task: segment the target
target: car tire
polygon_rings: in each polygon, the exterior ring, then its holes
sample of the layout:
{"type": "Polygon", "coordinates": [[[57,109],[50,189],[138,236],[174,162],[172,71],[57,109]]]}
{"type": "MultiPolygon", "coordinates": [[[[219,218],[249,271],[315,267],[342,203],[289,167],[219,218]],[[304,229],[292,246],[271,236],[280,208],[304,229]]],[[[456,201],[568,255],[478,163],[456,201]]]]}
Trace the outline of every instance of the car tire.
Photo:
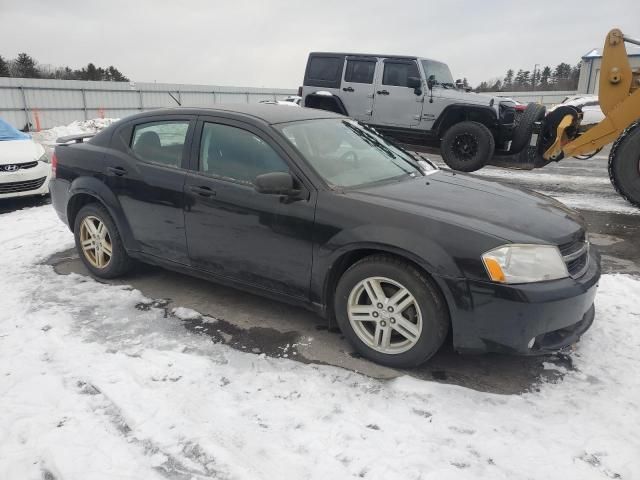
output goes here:
{"type": "Polygon", "coordinates": [[[451,169],[466,172],[470,172],[475,171],[485,166],[492,157],[495,149],[495,141],[491,132],[486,126],[480,123],[471,121],[464,121],[451,126],[445,133],[442,139],[441,146],[441,152],[443,160],[451,169]]]}
{"type": "Polygon", "coordinates": [[[96,203],[84,205],[75,217],[74,226],[74,232],[76,247],[82,261],[93,276],[108,279],[124,275],[132,266],[133,262],[126,252],[119,232],[112,218],[104,206],[96,203]]]}
{"type": "Polygon", "coordinates": [[[546,110],[545,106],[535,103],[529,103],[522,114],[520,116],[518,123],[513,132],[511,145],[509,150],[512,154],[516,154],[520,152],[526,147],[528,146],[532,135],[535,122],[542,120],[546,114],[546,110]]]}
{"type": "Polygon", "coordinates": [[[337,285],[334,298],[334,306],[337,323],[346,338],[360,355],[379,364],[396,368],[411,368],[424,363],[437,352],[447,337],[449,326],[449,316],[445,301],[437,287],[429,277],[413,265],[395,257],[384,255],[374,255],[365,258],[352,265],[342,276],[337,285]],[[377,295],[374,302],[371,295],[377,295]]]}
{"type": "Polygon", "coordinates": [[[611,182],[617,192],[633,205],[640,207],[640,121],[638,121],[628,127],[613,144],[610,152],[608,169],[611,182]]]}

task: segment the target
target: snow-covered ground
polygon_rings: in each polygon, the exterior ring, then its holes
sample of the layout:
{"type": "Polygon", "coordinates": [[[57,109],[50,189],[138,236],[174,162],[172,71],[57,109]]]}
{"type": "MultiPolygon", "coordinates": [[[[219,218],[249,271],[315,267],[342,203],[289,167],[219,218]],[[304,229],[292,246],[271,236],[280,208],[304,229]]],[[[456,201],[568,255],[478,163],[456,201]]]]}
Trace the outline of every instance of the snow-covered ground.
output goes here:
{"type": "MultiPolygon", "coordinates": [[[[194,318],[198,312],[178,308],[168,315],[137,291],[126,287],[106,285],[80,275],[58,275],[44,262],[51,254],[73,247],[72,235],[47,205],[0,215],[0,293],[0,480],[174,479],[423,479],[631,479],[640,477],[640,337],[639,278],[607,274],[600,283],[596,322],[572,355],[572,367],[554,383],[544,383],[521,395],[500,395],[405,377],[383,382],[333,367],[313,365],[237,351],[183,328],[180,318],[194,318]]],[[[548,368],[563,369],[550,362],[548,368]]]]}

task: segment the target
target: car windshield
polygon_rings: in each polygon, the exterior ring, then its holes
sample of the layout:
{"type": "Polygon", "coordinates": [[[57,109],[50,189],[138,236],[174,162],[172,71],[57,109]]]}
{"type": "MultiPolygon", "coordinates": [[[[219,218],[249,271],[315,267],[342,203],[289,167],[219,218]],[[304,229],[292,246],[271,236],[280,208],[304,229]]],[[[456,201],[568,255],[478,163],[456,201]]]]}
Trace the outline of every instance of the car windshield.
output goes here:
{"type": "Polygon", "coordinates": [[[437,84],[446,85],[453,85],[453,78],[449,68],[447,64],[441,62],[430,60],[421,60],[422,65],[425,73],[425,78],[429,78],[432,74],[433,75],[437,84]]]}
{"type": "Polygon", "coordinates": [[[425,174],[420,168],[427,170],[434,168],[428,165],[425,167],[407,152],[390,143],[372,129],[352,120],[342,119],[318,119],[284,124],[275,126],[282,132],[289,142],[295,146],[328,185],[340,187],[351,187],[374,183],[411,178],[425,174]]]}

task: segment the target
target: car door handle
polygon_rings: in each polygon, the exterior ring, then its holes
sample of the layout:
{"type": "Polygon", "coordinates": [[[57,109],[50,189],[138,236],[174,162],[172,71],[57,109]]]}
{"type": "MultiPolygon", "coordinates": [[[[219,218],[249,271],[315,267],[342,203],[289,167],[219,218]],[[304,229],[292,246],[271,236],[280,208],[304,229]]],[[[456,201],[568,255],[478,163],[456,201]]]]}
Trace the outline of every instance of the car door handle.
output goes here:
{"type": "Polygon", "coordinates": [[[211,197],[216,195],[216,192],[209,187],[205,186],[190,186],[190,190],[194,193],[203,197],[211,197]]]}
{"type": "Polygon", "coordinates": [[[351,86],[343,88],[343,91],[348,92],[354,92],[354,89],[351,86]]]}
{"type": "Polygon", "coordinates": [[[376,92],[377,94],[382,95],[389,95],[389,92],[386,90],[380,90],[376,92]]]}
{"type": "Polygon", "coordinates": [[[122,176],[126,175],[127,171],[122,167],[117,166],[115,167],[107,167],[107,171],[117,176],[122,176]]]}

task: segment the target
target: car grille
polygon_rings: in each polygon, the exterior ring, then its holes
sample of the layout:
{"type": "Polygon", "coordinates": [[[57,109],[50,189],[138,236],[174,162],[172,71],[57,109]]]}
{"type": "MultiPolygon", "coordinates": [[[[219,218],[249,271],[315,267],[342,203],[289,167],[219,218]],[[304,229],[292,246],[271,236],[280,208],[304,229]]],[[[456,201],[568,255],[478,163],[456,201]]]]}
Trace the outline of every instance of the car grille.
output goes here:
{"type": "Polygon", "coordinates": [[[44,183],[47,177],[42,177],[37,179],[27,181],[4,183],[0,183],[0,194],[16,193],[39,189],[44,183]]]}
{"type": "Polygon", "coordinates": [[[36,167],[39,161],[31,161],[33,162],[20,163],[4,165],[0,165],[0,172],[13,172],[17,171],[21,169],[27,169],[36,167]]]}
{"type": "Polygon", "coordinates": [[[589,243],[583,235],[581,239],[565,244],[559,246],[560,251],[567,267],[569,273],[572,278],[577,278],[585,274],[589,266],[589,243]]]}

